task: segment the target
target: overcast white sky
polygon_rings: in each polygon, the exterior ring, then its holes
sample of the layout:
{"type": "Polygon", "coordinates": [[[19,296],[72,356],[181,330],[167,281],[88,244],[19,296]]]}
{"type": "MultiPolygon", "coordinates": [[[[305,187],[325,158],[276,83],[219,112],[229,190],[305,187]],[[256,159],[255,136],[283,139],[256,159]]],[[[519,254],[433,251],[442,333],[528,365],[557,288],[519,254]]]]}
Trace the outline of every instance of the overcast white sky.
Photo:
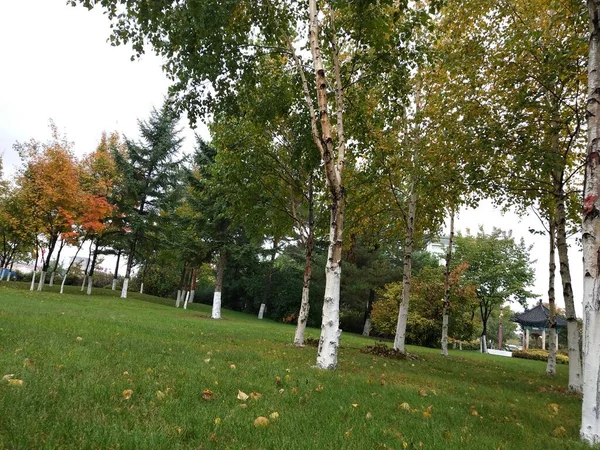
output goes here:
{"type": "MultiPolygon", "coordinates": [[[[130,137],[137,137],[137,119],[147,117],[152,107],[160,107],[167,91],[168,81],[162,73],[159,59],[150,53],[134,63],[130,61],[131,51],[125,47],[111,47],[107,42],[109,31],[107,19],[99,12],[65,6],[66,0],[1,0],[0,5],[0,59],[2,66],[0,73],[0,149],[6,169],[19,165],[19,158],[12,149],[13,142],[31,139],[45,140],[49,137],[48,122],[50,117],[75,145],[74,150],[79,156],[93,151],[103,131],[118,131],[130,137]]],[[[456,224],[458,230],[470,228],[475,232],[481,223],[488,232],[495,226],[505,230],[513,230],[513,234],[534,246],[532,256],[535,260],[536,280],[533,290],[546,300],[547,284],[547,238],[529,234],[528,228],[541,229],[539,222],[535,216],[520,218],[513,214],[502,215],[487,202],[477,209],[461,212],[456,224]]],[[[582,274],[581,254],[571,238],[571,259],[577,311],[581,316],[582,274]]],[[[184,126],[187,143],[184,149],[191,151],[193,132],[184,126]]],[[[564,307],[560,286],[557,281],[557,303],[564,307]]],[[[203,126],[199,131],[205,137],[207,131],[203,126]]]]}

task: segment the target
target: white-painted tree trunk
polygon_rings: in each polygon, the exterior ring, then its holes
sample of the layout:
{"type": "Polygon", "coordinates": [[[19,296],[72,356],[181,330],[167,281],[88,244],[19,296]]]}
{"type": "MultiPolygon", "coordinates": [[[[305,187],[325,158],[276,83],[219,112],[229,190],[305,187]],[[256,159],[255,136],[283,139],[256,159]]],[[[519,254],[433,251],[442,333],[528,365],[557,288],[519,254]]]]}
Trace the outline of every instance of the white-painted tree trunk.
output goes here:
{"type": "Polygon", "coordinates": [[[188,290],[185,296],[185,299],[183,307],[184,311],[185,310],[187,309],[188,301],[189,301],[190,293],[188,290]]]}
{"type": "Polygon", "coordinates": [[[191,290],[190,293],[189,303],[193,303],[194,301],[195,294],[195,290],[191,290]]]}
{"type": "Polygon", "coordinates": [[[30,291],[34,291],[35,289],[35,285],[36,273],[34,270],[32,273],[32,279],[30,287],[30,291]]]}
{"type": "Polygon", "coordinates": [[[85,288],[87,279],[87,274],[84,274],[83,277],[80,291],[82,291],[83,292],[85,288]]]}
{"type": "Polygon", "coordinates": [[[367,317],[367,318],[364,323],[362,335],[366,337],[370,336],[370,334],[372,330],[372,321],[370,317],[367,317]]]}
{"type": "Polygon", "coordinates": [[[548,229],[549,233],[549,245],[550,249],[549,254],[549,286],[548,290],[549,308],[549,316],[548,323],[550,331],[549,334],[549,350],[546,371],[547,375],[552,376],[556,373],[556,354],[557,350],[556,341],[556,318],[555,295],[555,274],[556,270],[555,255],[555,232],[556,234],[554,217],[551,216],[549,220],[549,225],[548,229]]]}
{"type": "Polygon", "coordinates": [[[181,298],[181,290],[178,290],[177,292],[176,301],[176,305],[174,305],[178,308],[180,304],[181,298]]]}
{"type": "Polygon", "coordinates": [[[116,290],[117,284],[117,280],[115,277],[112,281],[112,289],[113,291],[116,290]]]}
{"type": "Polygon", "coordinates": [[[3,281],[5,275],[6,269],[1,269],[0,277],[0,281],[3,281]]]}
{"type": "Polygon", "coordinates": [[[128,286],[129,282],[129,278],[127,276],[125,279],[124,277],[123,284],[120,298],[127,298],[128,286]]]}
{"type": "Polygon", "coordinates": [[[486,335],[482,335],[480,341],[480,349],[482,353],[487,353],[488,349],[487,344],[487,337],[486,335]]]}
{"type": "Polygon", "coordinates": [[[66,273],[62,280],[61,284],[60,293],[63,294],[64,292],[64,287],[67,276],[66,278],[66,273]]]}
{"type": "Polygon", "coordinates": [[[91,295],[92,294],[93,282],[93,276],[88,276],[87,287],[87,295],[91,295]]]}
{"type": "Polygon", "coordinates": [[[266,303],[262,303],[259,310],[258,315],[258,319],[261,320],[263,319],[266,305],[264,304],[266,303]]]}
{"type": "Polygon", "coordinates": [[[143,294],[144,287],[144,283],[142,282],[140,286],[140,294],[143,294]]]}
{"type": "Polygon", "coordinates": [[[215,289],[213,299],[211,318],[216,319],[221,319],[221,301],[224,271],[226,263],[226,253],[225,249],[221,249],[217,266],[217,273],[216,278],[215,289]]]}
{"type": "Polygon", "coordinates": [[[55,274],[54,270],[50,275],[49,286],[53,286],[54,284],[55,274]]]}
{"type": "Polygon", "coordinates": [[[310,306],[309,303],[309,294],[310,290],[308,287],[304,286],[302,290],[302,294],[301,305],[297,322],[294,339],[294,346],[304,346],[306,325],[308,318],[310,306]]]}
{"type": "Polygon", "coordinates": [[[213,301],[211,317],[213,319],[221,319],[221,292],[219,291],[215,291],[213,297],[213,301]]]}
{"type": "Polygon", "coordinates": [[[43,271],[40,272],[40,276],[38,284],[37,291],[43,291],[46,275],[46,271],[41,270],[43,271]]]}

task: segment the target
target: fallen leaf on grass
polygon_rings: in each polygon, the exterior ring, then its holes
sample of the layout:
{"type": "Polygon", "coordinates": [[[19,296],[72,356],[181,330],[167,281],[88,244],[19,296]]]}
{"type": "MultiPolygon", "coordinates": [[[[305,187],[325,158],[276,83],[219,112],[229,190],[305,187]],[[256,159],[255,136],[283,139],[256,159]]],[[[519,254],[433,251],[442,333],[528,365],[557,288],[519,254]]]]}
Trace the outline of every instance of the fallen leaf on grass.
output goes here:
{"type": "Polygon", "coordinates": [[[240,404],[239,406],[241,409],[245,409],[247,408],[247,404],[243,403],[244,404],[240,404]]]}
{"type": "Polygon", "coordinates": [[[269,421],[266,417],[260,416],[254,420],[254,426],[257,427],[265,427],[269,425],[269,421]]]}
{"type": "Polygon", "coordinates": [[[214,421],[215,425],[219,425],[221,422],[221,420],[218,416],[214,421]]]}
{"type": "Polygon", "coordinates": [[[7,380],[10,385],[22,386],[23,384],[23,380],[12,378],[7,380]]]}
{"type": "Polygon", "coordinates": [[[202,393],[202,399],[206,401],[208,401],[212,400],[213,396],[213,392],[211,390],[207,389],[205,389],[202,393]]]}
{"type": "Polygon", "coordinates": [[[166,394],[160,390],[159,389],[156,393],[156,396],[158,400],[163,400],[165,398],[166,394]]]}
{"type": "Polygon", "coordinates": [[[427,419],[429,419],[431,416],[431,410],[432,412],[433,405],[430,405],[423,413],[423,417],[427,419]]]}
{"type": "Polygon", "coordinates": [[[283,394],[285,390],[282,388],[283,389],[279,389],[279,393],[282,394],[283,394]]]}
{"type": "Polygon", "coordinates": [[[549,410],[550,414],[555,415],[557,415],[559,411],[559,405],[555,403],[551,403],[547,405],[549,410]]]}
{"type": "Polygon", "coordinates": [[[204,358],[204,362],[208,364],[209,362],[210,364],[211,359],[209,358],[205,359],[204,358]]]}
{"type": "Polygon", "coordinates": [[[35,361],[29,358],[25,358],[23,362],[23,366],[26,367],[34,367],[35,365],[35,361]]]}
{"type": "Polygon", "coordinates": [[[364,417],[367,419],[372,419],[372,414],[371,412],[367,412],[366,416],[364,417]]]}
{"type": "Polygon", "coordinates": [[[360,405],[357,403],[352,403],[352,405],[355,409],[356,408],[360,405]]]}
{"type": "Polygon", "coordinates": [[[129,372],[128,371],[124,371],[122,375],[125,376],[129,376],[129,372]]]}
{"type": "Polygon", "coordinates": [[[406,402],[404,402],[400,404],[398,408],[404,410],[410,410],[410,405],[406,402]]]}
{"type": "Polygon", "coordinates": [[[277,386],[281,385],[282,382],[281,377],[277,376],[276,375],[275,381],[277,386]]]}
{"type": "Polygon", "coordinates": [[[11,379],[16,375],[13,374],[8,374],[4,375],[2,379],[5,381],[9,381],[11,379]]]}
{"type": "Polygon", "coordinates": [[[292,391],[293,393],[297,393],[298,392],[298,388],[296,387],[292,387],[292,391]]]}
{"type": "Polygon", "coordinates": [[[316,392],[320,392],[323,391],[323,386],[319,384],[315,390],[316,392]]]}
{"type": "Polygon", "coordinates": [[[566,430],[564,427],[560,426],[553,430],[553,434],[558,437],[561,437],[566,435],[566,430]]]}
{"type": "Polygon", "coordinates": [[[476,417],[479,416],[479,413],[474,409],[473,408],[470,412],[470,416],[471,415],[476,417]]]}
{"type": "Polygon", "coordinates": [[[257,400],[261,398],[262,394],[252,391],[249,396],[252,400],[257,400]]]}
{"type": "Polygon", "coordinates": [[[76,336],[76,341],[79,342],[80,342],[84,339],[83,338],[78,336],[77,338],[76,336]]]}
{"type": "Polygon", "coordinates": [[[424,397],[428,396],[427,391],[424,389],[422,389],[418,391],[419,395],[423,397],[424,397]]]}
{"type": "Polygon", "coordinates": [[[230,369],[235,370],[236,369],[236,365],[235,364],[231,364],[230,367],[230,369]]]}
{"type": "Polygon", "coordinates": [[[249,397],[247,394],[240,390],[238,390],[238,392],[237,399],[242,401],[246,401],[249,397]]]}
{"type": "Polygon", "coordinates": [[[285,381],[288,382],[291,380],[291,376],[290,375],[286,375],[285,377],[285,381]]]}
{"type": "Polygon", "coordinates": [[[133,393],[133,390],[131,389],[127,389],[123,391],[122,394],[123,399],[128,400],[132,397],[133,393]]]}
{"type": "Polygon", "coordinates": [[[277,420],[279,418],[279,414],[278,412],[274,412],[270,414],[269,417],[272,420],[277,420]]]}

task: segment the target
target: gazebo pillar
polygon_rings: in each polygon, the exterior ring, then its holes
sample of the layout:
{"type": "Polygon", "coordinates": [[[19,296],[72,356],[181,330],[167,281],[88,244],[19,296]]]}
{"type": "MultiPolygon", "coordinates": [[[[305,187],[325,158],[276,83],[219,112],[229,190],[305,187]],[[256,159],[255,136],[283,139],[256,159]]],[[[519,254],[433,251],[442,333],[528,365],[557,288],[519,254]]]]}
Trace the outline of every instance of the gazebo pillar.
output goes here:
{"type": "Polygon", "coordinates": [[[526,328],[525,331],[525,336],[524,349],[527,350],[529,349],[529,347],[530,333],[528,328],[526,328]]]}
{"type": "Polygon", "coordinates": [[[546,350],[546,330],[544,329],[542,333],[542,349],[545,350],[546,350]]]}

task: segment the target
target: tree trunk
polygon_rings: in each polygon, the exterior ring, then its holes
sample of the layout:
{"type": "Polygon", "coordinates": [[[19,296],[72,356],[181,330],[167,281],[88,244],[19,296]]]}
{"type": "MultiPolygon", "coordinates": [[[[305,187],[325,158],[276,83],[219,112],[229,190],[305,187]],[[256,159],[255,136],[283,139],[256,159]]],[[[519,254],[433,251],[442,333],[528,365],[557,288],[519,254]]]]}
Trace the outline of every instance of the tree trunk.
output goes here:
{"type": "Polygon", "coordinates": [[[56,260],[50,277],[49,286],[53,286],[54,284],[55,274],[58,267],[62,250],[67,242],[63,239],[62,239],[59,247],[56,260]]]}
{"type": "Polygon", "coordinates": [[[183,304],[183,309],[186,310],[187,308],[188,303],[190,295],[190,291],[187,291],[185,297],[184,306],[183,304]]]}
{"type": "Polygon", "coordinates": [[[61,285],[60,294],[64,293],[64,287],[66,279],[75,261],[75,260],[85,241],[85,239],[84,238],[78,247],[76,253],[72,259],[64,275],[61,285]]]}
{"type": "Polygon", "coordinates": [[[30,291],[34,291],[35,289],[35,283],[36,271],[34,270],[32,274],[32,279],[30,287],[30,291]]]}
{"type": "Polygon", "coordinates": [[[587,154],[584,188],[582,236],[583,246],[583,269],[584,273],[583,302],[584,335],[583,346],[584,374],[583,391],[581,438],[589,444],[596,445],[600,443],[600,263],[597,258],[600,253],[600,174],[599,170],[600,160],[600,17],[600,6],[597,0],[588,0],[590,28],[588,71],[587,128],[587,154]]]}
{"type": "Polygon", "coordinates": [[[175,305],[178,309],[181,299],[181,290],[178,290],[177,292],[176,301],[176,305],[175,305]]]}
{"type": "Polygon", "coordinates": [[[14,260],[13,263],[12,261],[9,269],[9,273],[7,277],[7,282],[11,280],[11,276],[13,268],[14,260]]]}
{"type": "Polygon", "coordinates": [[[405,341],[409,304],[411,284],[412,268],[412,255],[414,243],[415,221],[417,199],[416,184],[413,179],[409,200],[407,223],[407,234],[405,239],[405,243],[403,263],[403,283],[402,298],[400,303],[395,337],[394,342],[394,349],[399,351],[405,354],[405,341]]]}
{"type": "Polygon", "coordinates": [[[444,297],[442,317],[442,327],[441,350],[441,354],[444,356],[448,356],[448,328],[449,318],[450,296],[450,266],[451,262],[454,233],[454,212],[452,209],[450,217],[450,225],[449,242],[446,257],[446,262],[444,284],[444,297]]]}
{"type": "Polygon", "coordinates": [[[91,295],[92,294],[93,282],[93,275],[88,275],[87,280],[87,295],[91,295]]]}
{"type": "Polygon", "coordinates": [[[317,0],[309,0],[309,41],[313,62],[317,95],[318,117],[321,127],[317,127],[317,117],[302,67],[297,56],[293,50],[293,46],[289,43],[295,63],[301,78],[307,107],[311,117],[311,131],[314,143],[320,153],[331,198],[331,207],[329,245],[326,272],[325,294],[323,306],[321,333],[317,355],[317,367],[324,369],[335,369],[337,365],[337,353],[341,331],[339,327],[339,310],[342,248],[344,197],[344,190],[342,182],[342,176],[345,159],[345,145],[343,116],[344,94],[341,79],[335,30],[332,34],[333,52],[333,64],[335,72],[335,88],[337,112],[337,161],[328,109],[327,84],[320,46],[317,0]]]}
{"type": "Polygon", "coordinates": [[[296,330],[295,329],[294,346],[304,346],[306,325],[308,319],[310,306],[309,301],[310,287],[312,275],[314,240],[314,230],[312,214],[312,205],[309,204],[309,233],[305,245],[305,268],[303,276],[303,282],[301,304],[298,316],[296,330]]]}
{"type": "Polygon", "coordinates": [[[130,248],[130,252],[128,256],[127,266],[126,271],[125,277],[123,281],[123,285],[121,293],[121,298],[127,298],[127,292],[130,278],[134,260],[136,247],[137,243],[137,238],[132,241],[130,248]]]}
{"type": "Polygon", "coordinates": [[[115,267],[114,275],[112,283],[112,289],[113,291],[116,290],[117,283],[118,279],[118,274],[120,259],[122,251],[122,250],[119,249],[117,255],[117,259],[115,267]]]}
{"type": "Polygon", "coordinates": [[[548,326],[550,331],[549,336],[549,351],[546,371],[547,375],[555,376],[556,370],[556,317],[555,294],[555,273],[556,269],[555,256],[555,222],[553,217],[551,216],[549,220],[549,245],[550,249],[549,256],[549,284],[548,293],[550,316],[549,315],[548,326]]]}
{"type": "Polygon", "coordinates": [[[366,337],[370,335],[372,328],[371,314],[373,305],[375,298],[375,290],[371,288],[369,291],[369,298],[368,300],[364,318],[363,332],[362,335],[366,337]]]}
{"type": "Polygon", "coordinates": [[[273,239],[273,246],[268,272],[265,281],[265,292],[263,302],[260,307],[258,318],[262,320],[268,304],[269,303],[271,287],[273,268],[278,246],[279,239],[275,236],[273,239]]]}
{"type": "Polygon", "coordinates": [[[143,294],[144,290],[144,284],[145,283],[141,282],[140,287],[140,294],[143,294]]]}
{"type": "Polygon", "coordinates": [[[213,299],[212,311],[211,318],[216,319],[221,319],[221,297],[222,293],[223,279],[224,271],[226,263],[226,251],[223,247],[220,251],[219,259],[217,267],[217,272],[215,288],[213,299]]]}
{"type": "Polygon", "coordinates": [[[92,294],[93,282],[93,278],[96,264],[97,260],[99,245],[99,238],[97,238],[95,244],[92,258],[89,269],[88,276],[87,295],[91,295],[92,294]]]}
{"type": "Polygon", "coordinates": [[[557,199],[556,212],[556,228],[557,236],[556,240],[559,258],[560,272],[562,284],[567,324],[568,340],[569,372],[569,391],[577,392],[581,392],[582,386],[582,372],[580,348],[579,341],[580,339],[572,289],[568,252],[568,248],[566,240],[566,219],[564,197],[564,192],[560,192],[557,199]]]}

